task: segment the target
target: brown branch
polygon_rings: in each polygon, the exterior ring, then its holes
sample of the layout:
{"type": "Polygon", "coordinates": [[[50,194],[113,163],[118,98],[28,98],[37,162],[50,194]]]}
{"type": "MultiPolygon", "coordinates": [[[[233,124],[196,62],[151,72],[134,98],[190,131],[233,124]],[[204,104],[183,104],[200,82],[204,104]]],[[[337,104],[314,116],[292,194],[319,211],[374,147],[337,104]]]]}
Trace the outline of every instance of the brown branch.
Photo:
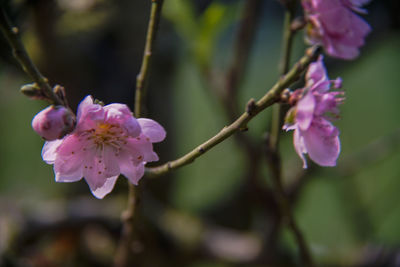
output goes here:
{"type": "Polygon", "coordinates": [[[149,74],[149,70],[153,52],[153,49],[160,19],[163,2],[163,0],[152,0],[151,11],[148,27],[142,63],[139,74],[137,76],[135,95],[135,115],[138,119],[138,117],[142,116],[142,103],[145,94],[146,84],[149,74]]]}
{"type": "Polygon", "coordinates": [[[146,171],[147,174],[153,176],[161,175],[167,173],[172,170],[186,165],[194,161],[195,159],[204,154],[213,147],[222,142],[238,131],[242,131],[247,130],[247,123],[259,113],[271,105],[280,101],[280,95],[282,91],[296,81],[308,66],[311,62],[315,61],[321,51],[320,46],[314,46],[307,50],[305,56],[299,60],[288,73],[284,76],[260,99],[256,103],[254,100],[249,102],[246,112],[245,112],[231,124],[225,127],[217,134],[182,157],[164,164],[160,166],[147,168],[146,171]]]}
{"type": "MultiPolygon", "coordinates": [[[[146,84],[149,74],[149,69],[152,56],[155,39],[161,15],[163,0],[152,0],[151,9],[144,51],[141,68],[137,78],[135,94],[135,115],[137,118],[141,116],[143,112],[142,108],[142,104],[145,94],[146,84]]],[[[129,183],[128,205],[122,216],[123,226],[121,237],[114,261],[114,266],[119,267],[131,266],[131,259],[133,255],[132,243],[134,239],[135,227],[134,216],[139,199],[138,198],[138,193],[133,184],[129,183]]]]}
{"type": "MultiPolygon", "coordinates": [[[[281,105],[279,104],[273,107],[271,119],[271,125],[266,144],[266,157],[271,173],[272,178],[276,192],[276,197],[282,216],[283,222],[286,224],[293,234],[301,255],[301,259],[304,265],[310,267],[314,266],[309,247],[294,217],[291,206],[290,200],[285,191],[282,181],[282,167],[281,158],[279,150],[279,144],[281,131],[283,122],[282,117],[283,110],[281,105]]],[[[295,31],[293,31],[291,25],[294,18],[296,5],[296,0],[287,0],[282,2],[286,8],[283,33],[283,51],[280,63],[280,71],[281,75],[286,74],[289,68],[291,53],[293,42],[293,38],[295,31]]]]}
{"type": "Polygon", "coordinates": [[[261,11],[262,0],[249,0],[246,1],[239,29],[236,36],[233,59],[230,67],[226,75],[225,82],[225,90],[223,98],[230,120],[234,120],[238,114],[237,92],[244,74],[253,42],[261,11]]]}
{"type": "MultiPolygon", "coordinates": [[[[12,48],[13,54],[23,69],[36,84],[40,90],[41,96],[53,104],[58,105],[66,105],[63,101],[52,89],[48,82],[48,79],[42,75],[36,66],[30,58],[23,44],[20,39],[19,28],[12,26],[10,21],[3,7],[0,7],[0,28],[3,34],[12,48]]],[[[34,89],[34,86],[31,88],[34,89]]]]}

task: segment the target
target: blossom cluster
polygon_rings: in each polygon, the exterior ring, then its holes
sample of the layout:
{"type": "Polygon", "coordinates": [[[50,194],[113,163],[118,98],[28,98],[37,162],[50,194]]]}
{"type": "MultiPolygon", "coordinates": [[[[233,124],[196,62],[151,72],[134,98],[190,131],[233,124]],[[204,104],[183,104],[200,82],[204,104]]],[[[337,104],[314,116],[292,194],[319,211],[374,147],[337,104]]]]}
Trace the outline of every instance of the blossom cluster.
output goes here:
{"type": "Polygon", "coordinates": [[[329,80],[321,56],[316,62],[311,63],[306,74],[306,87],[296,90],[292,95],[290,100],[294,105],[289,111],[286,117],[284,128],[286,131],[294,130],[294,145],[296,151],[303,161],[303,167],[307,169],[307,163],[304,154],[308,154],[313,161],[322,166],[335,166],[340,152],[339,130],[330,121],[337,117],[339,113],[338,105],[344,101],[343,92],[337,91],[330,91],[331,87],[337,89],[341,87],[341,79],[329,80]]]}
{"type": "MultiPolygon", "coordinates": [[[[84,177],[95,197],[102,198],[112,190],[119,175],[123,174],[131,183],[136,184],[144,174],[144,165],[149,162],[158,160],[158,156],[153,150],[153,143],[162,141],[165,137],[166,133],[162,126],[153,120],[143,118],[137,119],[133,116],[129,108],[123,104],[111,104],[104,106],[94,103],[91,96],[87,96],[79,105],[77,115],[77,123],[74,130],[63,138],[46,142],[42,151],[43,160],[47,163],[54,165],[55,178],[56,182],[72,182],[79,181],[84,177]]],[[[38,117],[43,119],[47,117],[38,117]]]]}
{"type": "MultiPolygon", "coordinates": [[[[330,122],[339,116],[338,105],[344,101],[344,92],[329,90],[341,88],[342,83],[340,78],[332,81],[328,78],[324,64],[322,55],[318,60],[310,65],[306,74],[306,86],[293,92],[289,102],[292,106],[286,116],[284,127],[287,131],[294,130],[294,146],[297,153],[303,161],[303,167],[307,169],[307,163],[304,155],[308,154],[314,162],[322,166],[335,166],[340,150],[339,130],[330,122]]],[[[354,12],[366,13],[366,10],[360,7],[371,0],[301,0],[307,24],[306,32],[308,41],[312,44],[318,44],[323,46],[326,53],[331,56],[343,59],[355,59],[359,54],[359,49],[364,43],[365,36],[371,31],[371,27],[354,12]]]]}
{"type": "Polygon", "coordinates": [[[354,12],[362,13],[366,13],[366,10],[360,7],[370,1],[368,0],[303,0],[302,3],[308,24],[307,31],[308,41],[313,44],[321,44],[325,49],[326,53],[334,57],[345,59],[355,59],[359,54],[359,48],[364,44],[364,40],[366,36],[371,30],[370,26],[354,12]]]}

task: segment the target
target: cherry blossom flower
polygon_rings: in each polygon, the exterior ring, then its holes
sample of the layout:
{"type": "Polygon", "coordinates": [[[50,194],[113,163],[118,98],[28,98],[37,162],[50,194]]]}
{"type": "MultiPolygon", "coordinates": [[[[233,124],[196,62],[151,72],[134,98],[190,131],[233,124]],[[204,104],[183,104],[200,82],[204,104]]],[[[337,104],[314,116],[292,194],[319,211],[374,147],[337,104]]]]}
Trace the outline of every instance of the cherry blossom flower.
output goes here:
{"type": "Polygon", "coordinates": [[[297,153],[303,161],[303,167],[307,169],[307,163],[304,154],[308,154],[313,161],[322,166],[335,166],[340,150],[339,130],[331,123],[332,119],[338,116],[339,112],[338,105],[343,102],[343,92],[329,91],[332,86],[336,88],[341,85],[341,80],[330,81],[327,75],[322,60],[321,56],[318,61],[311,64],[310,65],[306,74],[306,87],[295,91],[291,98],[291,102],[296,104],[289,111],[286,117],[284,128],[286,130],[294,130],[294,145],[297,153]]]}
{"type": "Polygon", "coordinates": [[[355,59],[359,54],[359,49],[364,43],[365,36],[371,31],[370,25],[353,12],[366,13],[366,11],[360,7],[370,1],[368,0],[303,0],[302,2],[305,12],[306,18],[309,24],[307,30],[308,41],[313,44],[320,44],[324,46],[326,53],[331,56],[346,59],[355,59]]]}
{"type": "Polygon", "coordinates": [[[50,141],[61,138],[65,135],[73,130],[75,122],[75,117],[73,113],[68,109],[62,106],[52,106],[54,105],[48,107],[40,112],[33,118],[32,123],[32,127],[36,133],[38,133],[44,140],[50,141]]]}
{"type": "Polygon", "coordinates": [[[166,133],[162,126],[153,120],[144,118],[136,119],[125,104],[111,104],[104,106],[94,103],[91,96],[87,96],[80,104],[78,108],[77,123],[75,130],[61,140],[46,142],[42,151],[42,159],[49,164],[54,164],[55,180],[59,182],[75,182],[84,177],[95,197],[102,198],[112,190],[119,175],[123,174],[132,183],[136,185],[144,174],[144,165],[149,162],[158,160],[158,156],[153,150],[153,143],[162,141],[165,137],[166,133]]]}

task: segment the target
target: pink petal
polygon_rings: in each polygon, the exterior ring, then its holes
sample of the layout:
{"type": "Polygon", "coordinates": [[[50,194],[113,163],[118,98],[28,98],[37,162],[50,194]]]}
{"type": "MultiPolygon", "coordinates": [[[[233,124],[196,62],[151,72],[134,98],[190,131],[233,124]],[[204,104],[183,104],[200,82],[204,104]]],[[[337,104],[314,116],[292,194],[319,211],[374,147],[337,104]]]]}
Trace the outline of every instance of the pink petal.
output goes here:
{"type": "Polygon", "coordinates": [[[57,183],[58,182],[72,182],[80,180],[83,176],[83,163],[82,161],[84,156],[83,156],[81,152],[80,154],[72,155],[58,155],[54,164],[54,171],[56,175],[55,179],[57,183]]]}
{"type": "Polygon", "coordinates": [[[85,138],[75,134],[71,134],[71,135],[66,136],[62,141],[57,150],[57,154],[63,156],[68,156],[77,154],[82,152],[83,147],[87,144],[85,138]]]}
{"type": "Polygon", "coordinates": [[[96,127],[96,123],[104,121],[104,111],[102,106],[98,104],[94,104],[93,102],[93,98],[89,95],[79,104],[78,109],[77,121],[77,125],[76,127],[77,131],[82,131],[94,128],[96,127]]]}
{"type": "Polygon", "coordinates": [[[301,131],[301,134],[304,140],[304,144],[307,151],[311,159],[318,164],[322,166],[336,166],[336,161],[339,155],[340,151],[340,143],[338,135],[339,131],[328,121],[324,119],[320,119],[318,120],[314,120],[310,128],[306,131],[301,131]]]}
{"type": "Polygon", "coordinates": [[[128,139],[128,142],[124,149],[119,152],[118,157],[120,163],[120,167],[122,161],[128,161],[133,164],[136,165],[141,164],[144,160],[143,152],[138,148],[133,145],[127,145],[130,143],[128,139]]]}
{"type": "Polygon", "coordinates": [[[110,104],[105,106],[104,109],[106,111],[106,115],[105,122],[109,124],[114,124],[119,125],[126,130],[129,135],[133,137],[135,137],[139,136],[141,131],[140,126],[137,120],[133,116],[129,108],[129,107],[124,104],[120,104],[114,103],[115,104],[110,104]]]}
{"type": "Polygon", "coordinates": [[[139,118],[138,121],[141,127],[142,131],[143,134],[149,138],[152,143],[159,142],[161,142],[166,136],[166,132],[162,126],[160,124],[153,120],[144,118],[139,118]]]}
{"type": "Polygon", "coordinates": [[[86,155],[83,164],[83,175],[91,190],[93,194],[96,198],[102,198],[112,190],[114,186],[116,180],[120,173],[119,165],[116,157],[114,148],[108,146],[104,146],[102,150],[98,150],[92,151],[92,156],[86,155]]]}
{"type": "Polygon", "coordinates": [[[326,93],[316,96],[317,103],[318,103],[316,108],[315,111],[315,116],[321,116],[326,113],[329,112],[333,114],[337,114],[339,113],[338,104],[340,104],[340,98],[337,97],[339,96],[343,96],[343,92],[328,92],[330,93],[326,93]]]}
{"type": "Polygon", "coordinates": [[[370,26],[362,19],[351,11],[347,9],[338,14],[337,18],[332,18],[332,20],[328,25],[327,22],[325,27],[330,27],[333,29],[338,29],[337,21],[346,21],[346,25],[340,26],[345,30],[341,33],[333,32],[333,30],[324,34],[323,39],[324,45],[326,50],[330,55],[344,59],[353,59],[358,56],[359,52],[359,47],[361,47],[364,43],[365,36],[371,31],[370,26]]]}
{"type": "Polygon", "coordinates": [[[343,45],[337,42],[332,45],[326,45],[326,52],[331,56],[346,60],[350,60],[354,59],[358,57],[360,52],[358,47],[350,46],[343,45]]]}
{"type": "Polygon", "coordinates": [[[55,161],[57,155],[56,151],[63,141],[64,140],[53,140],[55,141],[51,141],[45,142],[45,143],[42,149],[42,159],[48,164],[53,164],[55,161]]]}
{"type": "Polygon", "coordinates": [[[112,176],[116,176],[120,174],[119,164],[116,155],[115,149],[109,146],[103,146],[102,150],[96,149],[91,156],[86,155],[83,161],[83,175],[88,182],[94,187],[101,187],[106,179],[112,176]]]}
{"type": "Polygon", "coordinates": [[[102,155],[101,157],[102,161],[101,163],[97,162],[100,164],[103,164],[104,172],[107,177],[115,176],[120,174],[120,170],[117,156],[117,152],[116,149],[110,146],[105,146],[103,148],[102,155]]]}
{"type": "Polygon", "coordinates": [[[77,116],[78,122],[80,118],[80,117],[87,112],[87,108],[88,109],[94,104],[93,101],[93,97],[90,95],[88,95],[82,100],[78,106],[77,116]]]}
{"type": "Polygon", "coordinates": [[[324,26],[326,32],[334,37],[341,35],[347,34],[349,27],[351,30],[351,16],[357,16],[353,13],[346,7],[341,4],[333,8],[324,11],[320,11],[320,18],[321,22],[324,26]]]}
{"type": "Polygon", "coordinates": [[[125,160],[121,162],[120,163],[121,172],[132,184],[137,185],[140,179],[143,177],[144,173],[144,163],[141,163],[137,165],[134,164],[128,160],[125,160]]]}
{"type": "Polygon", "coordinates": [[[294,139],[294,146],[297,153],[302,160],[303,162],[303,168],[307,168],[307,164],[306,159],[303,155],[307,153],[307,150],[306,150],[303,137],[300,135],[300,131],[299,129],[295,129],[293,137],[294,139]]]}
{"type": "Polygon", "coordinates": [[[109,194],[113,189],[117,180],[118,176],[119,175],[111,177],[105,179],[104,183],[100,186],[96,186],[93,184],[91,184],[87,178],[86,181],[90,188],[92,193],[95,197],[99,199],[103,199],[105,195],[109,194]]]}
{"type": "Polygon", "coordinates": [[[140,135],[140,136],[136,138],[132,138],[128,139],[126,146],[125,144],[125,149],[134,157],[138,160],[141,161],[150,162],[159,160],[157,155],[153,150],[153,146],[148,137],[144,136],[145,135],[140,135]]]}
{"type": "Polygon", "coordinates": [[[365,21],[360,17],[356,15],[354,15],[353,14],[351,23],[353,24],[353,30],[358,40],[358,45],[360,45],[360,46],[364,44],[364,37],[371,32],[371,26],[365,21]]]}
{"type": "Polygon", "coordinates": [[[314,115],[315,105],[316,107],[315,99],[311,91],[311,90],[297,103],[296,116],[296,124],[297,122],[299,128],[304,131],[308,129],[313,119],[314,115]]]}
{"type": "Polygon", "coordinates": [[[56,182],[71,182],[80,180],[82,177],[82,162],[86,155],[85,151],[83,150],[84,142],[81,142],[79,136],[72,134],[65,137],[57,148],[56,150],[57,156],[54,162],[54,171],[56,175],[56,182]]]}
{"type": "Polygon", "coordinates": [[[55,177],[55,181],[58,182],[75,182],[81,180],[83,176],[82,173],[82,168],[81,164],[73,166],[69,165],[72,167],[68,172],[57,172],[55,168],[54,167],[55,177]],[[75,170],[74,168],[75,166],[75,170]]]}
{"type": "Polygon", "coordinates": [[[307,86],[309,87],[314,84],[319,83],[319,82],[329,80],[327,74],[325,67],[323,63],[323,56],[320,56],[317,61],[310,64],[307,71],[306,76],[307,86]]]}
{"type": "Polygon", "coordinates": [[[359,55],[359,49],[364,43],[365,36],[370,32],[370,26],[356,14],[352,10],[364,12],[365,11],[357,6],[368,2],[364,0],[311,0],[312,4],[303,4],[307,12],[307,18],[312,26],[310,30],[308,30],[309,39],[311,39],[313,43],[322,43],[327,54],[336,57],[344,59],[353,59],[359,55]]]}

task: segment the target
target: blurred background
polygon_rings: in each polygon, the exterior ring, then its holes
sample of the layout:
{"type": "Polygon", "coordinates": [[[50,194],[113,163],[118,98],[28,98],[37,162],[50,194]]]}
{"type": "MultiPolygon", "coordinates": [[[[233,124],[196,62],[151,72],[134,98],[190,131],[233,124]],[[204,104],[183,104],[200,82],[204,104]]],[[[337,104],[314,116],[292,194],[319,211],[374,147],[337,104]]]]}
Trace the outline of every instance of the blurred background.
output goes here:
{"type": "MultiPolygon", "coordinates": [[[[373,28],[358,59],[349,62],[325,57],[330,78],[342,77],[347,100],[341,107],[341,118],[335,122],[341,132],[342,152],[336,168],[321,168],[313,166],[305,173],[292,145],[292,133],[283,133],[281,145],[285,183],[296,218],[311,249],[314,259],[322,266],[400,266],[400,105],[400,2],[396,0],[375,0],[366,6],[370,14],[363,16],[373,28]]],[[[144,177],[140,182],[141,201],[139,208],[134,258],[135,266],[214,267],[249,266],[301,266],[298,249],[291,234],[284,226],[271,187],[271,181],[263,151],[270,113],[267,109],[249,124],[249,131],[222,143],[191,165],[154,179],[144,177]],[[252,145],[244,145],[243,135],[252,145]]],[[[166,140],[154,146],[162,163],[182,155],[212,136],[231,121],[235,112],[229,112],[221,94],[236,58],[235,46],[243,15],[249,15],[254,31],[250,33],[248,60],[240,61],[240,79],[236,82],[238,110],[242,111],[250,98],[259,99],[279,78],[278,71],[284,10],[278,0],[165,0],[148,86],[146,115],[164,125],[168,134],[166,140]]],[[[31,130],[31,121],[34,115],[47,106],[44,102],[29,100],[18,91],[21,86],[31,82],[14,59],[6,41],[0,36],[0,246],[0,266],[111,266],[120,230],[120,214],[126,208],[127,180],[121,177],[112,193],[101,200],[94,198],[84,180],[69,184],[55,183],[52,167],[42,161],[40,153],[44,142],[31,130]]],[[[90,94],[106,103],[118,102],[128,104],[133,110],[135,79],[140,67],[151,1],[114,0],[2,0],[0,4],[4,6],[15,25],[19,26],[27,49],[33,60],[53,85],[60,84],[66,88],[68,99],[74,110],[83,97],[90,94]]],[[[302,31],[295,36],[292,63],[301,57],[306,47],[302,31]]]]}

